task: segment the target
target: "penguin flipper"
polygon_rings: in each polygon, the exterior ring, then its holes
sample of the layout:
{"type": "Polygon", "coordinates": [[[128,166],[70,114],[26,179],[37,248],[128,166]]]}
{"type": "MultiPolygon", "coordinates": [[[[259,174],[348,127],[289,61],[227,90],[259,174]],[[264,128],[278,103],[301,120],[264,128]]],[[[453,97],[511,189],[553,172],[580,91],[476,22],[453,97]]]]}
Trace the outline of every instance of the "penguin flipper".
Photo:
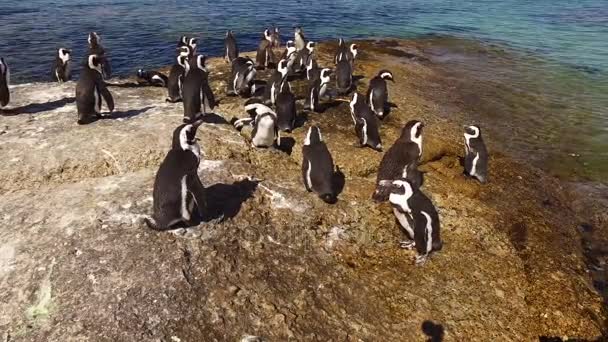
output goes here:
{"type": "Polygon", "coordinates": [[[204,214],[203,211],[205,211],[207,207],[205,195],[205,189],[198,176],[198,174],[187,175],[188,188],[193,197],[197,207],[198,213],[202,218],[204,214]]]}
{"type": "Polygon", "coordinates": [[[99,87],[98,85],[98,90],[104,99],[108,108],[111,113],[114,109],[114,102],[113,98],[111,94],[105,85],[101,81],[99,87]]]}
{"type": "Polygon", "coordinates": [[[208,84],[209,83],[204,83],[201,90],[202,91],[203,99],[205,99],[205,106],[207,106],[212,110],[214,109],[216,104],[214,95],[212,90],[208,84]]]}

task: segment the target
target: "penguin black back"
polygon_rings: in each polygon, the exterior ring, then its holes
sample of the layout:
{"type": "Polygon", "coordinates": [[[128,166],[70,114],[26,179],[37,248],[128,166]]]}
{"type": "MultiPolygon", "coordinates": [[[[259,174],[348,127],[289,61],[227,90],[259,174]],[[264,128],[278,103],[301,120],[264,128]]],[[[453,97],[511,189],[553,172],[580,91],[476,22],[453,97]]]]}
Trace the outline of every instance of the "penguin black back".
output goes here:
{"type": "Polygon", "coordinates": [[[175,63],[170,70],[169,76],[167,82],[168,96],[166,100],[168,102],[174,103],[180,101],[182,98],[182,88],[184,80],[185,75],[189,69],[189,61],[188,57],[190,53],[190,48],[186,45],[183,46],[178,48],[177,47],[178,55],[175,63]]]}
{"type": "Polygon", "coordinates": [[[369,102],[370,107],[377,116],[382,119],[385,117],[386,110],[388,103],[388,89],[386,81],[388,80],[393,81],[393,76],[391,72],[387,70],[382,70],[370,81],[366,97],[369,102]]]}
{"type": "Polygon", "coordinates": [[[332,157],[327,147],[322,138],[320,129],[315,125],[309,128],[302,150],[303,157],[302,168],[303,181],[307,190],[315,192],[325,203],[333,204],[337,202],[333,181],[334,173],[334,165],[332,157]]]}
{"type": "Polygon", "coordinates": [[[379,123],[377,118],[370,109],[365,100],[360,94],[355,93],[350,103],[351,113],[352,118],[355,125],[355,131],[359,139],[360,147],[368,146],[377,151],[382,151],[382,145],[379,130],[379,123]]]}
{"type": "Polygon", "coordinates": [[[91,32],[88,37],[89,49],[89,55],[96,55],[103,60],[102,71],[102,75],[105,79],[110,78],[112,74],[112,70],[110,61],[108,57],[105,50],[101,44],[101,37],[95,32],[91,32]]]}
{"type": "Polygon", "coordinates": [[[224,42],[225,58],[227,62],[230,62],[237,58],[239,54],[239,52],[236,39],[231,29],[226,32],[226,38],[225,36],[224,42]]]}
{"type": "Polygon", "coordinates": [[[0,57],[0,108],[7,106],[10,101],[10,93],[9,89],[10,79],[10,71],[9,67],[4,58],[0,57]]]}
{"type": "Polygon", "coordinates": [[[53,67],[52,74],[53,79],[58,82],[65,82],[71,80],[71,59],[70,61],[71,51],[63,48],[59,48],[57,53],[53,67]]]}
{"type": "Polygon", "coordinates": [[[350,63],[344,59],[339,61],[336,67],[336,80],[337,90],[340,95],[345,95],[349,93],[352,88],[352,69],[350,63]]]}
{"type": "Polygon", "coordinates": [[[78,124],[85,124],[96,120],[101,116],[102,98],[105,102],[110,112],[114,110],[114,101],[112,96],[107,88],[102,76],[102,66],[104,62],[102,57],[95,55],[89,55],[87,61],[83,65],[79,79],[76,85],[76,102],[78,114],[78,124]]]}
{"type": "Polygon", "coordinates": [[[296,118],[296,100],[295,96],[291,91],[290,86],[287,80],[287,77],[284,77],[281,83],[279,93],[276,99],[276,112],[278,119],[278,126],[281,131],[285,131],[290,132],[294,129],[296,118]]]}
{"type": "Polygon", "coordinates": [[[215,106],[215,98],[208,82],[208,72],[205,65],[206,59],[205,55],[196,55],[190,62],[189,70],[185,76],[182,91],[184,110],[184,122],[194,122],[201,116],[212,111],[215,106]]]}
{"type": "Polygon", "coordinates": [[[248,57],[238,57],[232,60],[231,71],[231,78],[228,83],[228,93],[245,97],[253,95],[255,92],[255,77],[257,72],[254,66],[254,62],[248,57]]]}
{"type": "Polygon", "coordinates": [[[482,183],[487,182],[487,178],[489,156],[481,134],[481,129],[477,126],[472,125],[470,126],[466,126],[464,135],[465,141],[465,174],[469,176],[477,179],[482,183]]]}

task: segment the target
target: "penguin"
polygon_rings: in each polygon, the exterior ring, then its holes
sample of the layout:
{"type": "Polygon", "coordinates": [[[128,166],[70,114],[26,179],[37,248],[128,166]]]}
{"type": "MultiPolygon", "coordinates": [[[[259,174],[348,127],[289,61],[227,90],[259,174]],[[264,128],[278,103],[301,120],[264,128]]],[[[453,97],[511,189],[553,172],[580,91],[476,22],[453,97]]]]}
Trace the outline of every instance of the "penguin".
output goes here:
{"type": "Polygon", "coordinates": [[[168,83],[168,79],[169,80],[167,76],[159,72],[155,71],[146,71],[142,69],[138,69],[137,73],[137,77],[144,80],[149,84],[151,85],[163,87],[167,87],[168,83]]]}
{"type": "Polygon", "coordinates": [[[407,180],[394,180],[392,184],[389,200],[393,208],[393,212],[400,225],[406,232],[410,240],[401,241],[401,247],[407,249],[415,249],[417,253],[415,260],[415,264],[420,266],[425,263],[432,252],[441,250],[443,244],[440,237],[440,225],[439,216],[435,207],[430,199],[423,193],[419,190],[415,190],[407,180]]]}
{"type": "Polygon", "coordinates": [[[311,41],[306,43],[305,48],[298,51],[294,64],[294,71],[301,72],[305,70],[308,65],[310,60],[314,59],[314,55],[315,43],[311,41]]]}
{"type": "Polygon", "coordinates": [[[320,129],[316,126],[309,127],[309,129],[302,148],[303,159],[302,166],[302,170],[303,180],[306,190],[310,192],[314,191],[323,201],[329,204],[334,204],[338,201],[333,187],[334,165],[331,154],[323,140],[320,129]]]}
{"type": "Polygon", "coordinates": [[[390,189],[393,180],[404,179],[409,181],[411,186],[416,190],[422,185],[422,175],[417,167],[422,153],[422,133],[424,126],[422,122],[415,120],[410,120],[403,128],[400,136],[387,151],[384,155],[379,165],[376,182],[376,188],[372,197],[377,202],[383,202],[388,200],[390,193],[390,189]]]}
{"type": "Polygon", "coordinates": [[[183,46],[176,49],[179,53],[176,59],[176,63],[172,67],[170,71],[167,83],[168,95],[166,102],[174,103],[182,100],[182,90],[184,78],[190,67],[188,56],[190,55],[190,48],[186,45],[183,46]]]}
{"type": "Polygon", "coordinates": [[[255,94],[256,89],[254,80],[257,72],[254,66],[254,62],[248,57],[237,57],[232,61],[231,72],[231,78],[228,84],[228,93],[245,97],[255,94]]]}
{"type": "Polygon", "coordinates": [[[283,53],[281,57],[281,59],[287,60],[287,65],[288,71],[289,73],[293,72],[293,66],[296,60],[297,54],[295,43],[291,40],[290,40],[286,42],[286,48],[283,53]]]}
{"type": "Polygon", "coordinates": [[[344,41],[342,38],[339,38],[338,43],[338,47],[335,54],[334,59],[334,64],[336,64],[343,59],[346,59],[346,54],[348,50],[344,41]]]}
{"type": "Polygon", "coordinates": [[[270,104],[275,105],[276,99],[279,92],[282,80],[287,77],[288,73],[287,61],[283,59],[278,63],[277,68],[272,75],[268,80],[266,85],[264,89],[263,99],[266,104],[270,104]]]}
{"type": "Polygon", "coordinates": [[[319,101],[327,94],[327,87],[330,81],[331,70],[325,67],[320,73],[320,77],[316,78],[310,82],[309,88],[307,93],[308,95],[305,101],[305,109],[308,109],[313,112],[318,112],[321,110],[319,101]]]}
{"type": "Polygon", "coordinates": [[[55,80],[60,83],[68,81],[71,79],[71,59],[70,61],[71,51],[64,48],[59,48],[57,54],[53,67],[52,75],[55,80]]]}
{"type": "Polygon", "coordinates": [[[272,36],[269,30],[264,30],[264,37],[259,44],[256,56],[256,67],[262,69],[271,67],[276,64],[276,57],[272,49],[272,36]]]}
{"type": "Polygon", "coordinates": [[[371,111],[364,98],[360,94],[355,93],[350,103],[351,113],[352,118],[355,125],[355,132],[359,139],[359,147],[363,147],[368,146],[377,151],[382,152],[382,145],[379,130],[379,125],[377,117],[371,111]]]}
{"type": "Polygon", "coordinates": [[[382,70],[370,81],[369,85],[366,98],[368,99],[371,110],[381,119],[383,119],[385,115],[388,102],[388,97],[387,80],[394,82],[392,73],[387,70],[382,70]]]}
{"type": "Polygon", "coordinates": [[[184,123],[190,123],[194,122],[206,114],[213,111],[215,104],[215,98],[208,82],[208,72],[205,65],[206,59],[205,55],[196,55],[190,62],[190,67],[184,79],[182,90],[184,110],[184,123]]]}
{"type": "Polygon", "coordinates": [[[89,55],[96,55],[105,62],[102,66],[102,76],[106,79],[111,78],[112,72],[110,61],[106,55],[105,50],[101,44],[101,37],[95,32],[91,32],[88,37],[89,51],[89,55]]]}
{"type": "Polygon", "coordinates": [[[0,57],[0,109],[4,108],[9,104],[10,100],[10,93],[9,89],[10,79],[10,70],[4,58],[0,57]]]}
{"type": "Polygon", "coordinates": [[[488,153],[485,144],[481,135],[481,131],[479,127],[474,125],[469,126],[465,126],[465,131],[464,135],[465,143],[465,173],[467,176],[475,178],[482,183],[486,183],[488,178],[487,176],[488,168],[488,153]]]}
{"type": "Polygon", "coordinates": [[[272,147],[276,143],[280,146],[280,133],[278,129],[277,118],[277,114],[269,107],[261,103],[252,101],[245,104],[245,110],[250,114],[251,118],[247,118],[238,120],[233,124],[239,131],[247,124],[253,126],[253,130],[251,136],[251,147],[264,148],[272,147]]]}
{"type": "Polygon", "coordinates": [[[295,27],[294,38],[295,46],[297,51],[303,50],[306,46],[306,39],[304,35],[303,31],[301,27],[295,27]]]}
{"type": "Polygon", "coordinates": [[[167,153],[156,174],[153,190],[153,213],[151,218],[146,218],[145,222],[150,229],[163,231],[183,227],[191,226],[204,217],[206,206],[205,188],[201,182],[197,172],[201,156],[201,150],[196,138],[197,129],[202,123],[202,119],[194,122],[180,125],[174,130],[171,150],[167,153]]]}
{"type": "Polygon", "coordinates": [[[184,35],[185,36],[181,36],[177,44],[177,48],[179,48],[183,46],[188,46],[188,37],[184,35]]]}
{"type": "Polygon", "coordinates": [[[187,46],[190,48],[190,53],[189,58],[192,59],[196,54],[196,52],[198,40],[197,38],[190,38],[189,37],[187,46]]]}
{"type": "Polygon", "coordinates": [[[76,85],[76,102],[78,114],[78,124],[86,124],[94,121],[101,117],[102,97],[111,113],[114,109],[114,100],[103,79],[102,72],[103,58],[96,55],[89,55],[86,63],[84,63],[79,79],[76,85]]]}
{"type": "Polygon", "coordinates": [[[272,30],[270,31],[271,35],[271,40],[270,38],[272,48],[280,48],[281,44],[281,41],[279,29],[278,27],[274,26],[272,30]]]}
{"type": "Polygon", "coordinates": [[[312,57],[308,59],[308,63],[306,67],[306,77],[308,81],[313,81],[318,78],[320,77],[321,70],[319,67],[317,62],[315,58],[312,57]]]}
{"type": "Polygon", "coordinates": [[[351,90],[353,86],[352,77],[352,68],[350,64],[346,59],[341,59],[338,63],[336,67],[336,79],[337,91],[339,95],[347,95],[351,90]]]}
{"type": "Polygon", "coordinates": [[[227,63],[231,62],[239,56],[239,52],[237,44],[236,39],[231,29],[226,32],[226,36],[224,40],[225,51],[225,55],[224,56],[227,63]]]}
{"type": "Polygon", "coordinates": [[[351,68],[354,69],[354,63],[356,58],[358,54],[358,46],[355,44],[351,44],[349,49],[346,54],[346,58],[351,65],[351,68]]]}
{"type": "Polygon", "coordinates": [[[336,65],[341,61],[344,60],[348,61],[352,68],[354,69],[354,61],[358,53],[358,46],[355,44],[351,44],[350,47],[347,47],[346,44],[342,38],[340,38],[338,44],[338,48],[334,57],[334,61],[336,65]]]}
{"type": "Polygon", "coordinates": [[[296,109],[296,99],[295,95],[291,91],[291,87],[285,76],[281,82],[281,83],[279,92],[277,96],[275,105],[278,122],[278,126],[279,130],[283,131],[290,132],[294,129],[297,114],[296,109]]]}

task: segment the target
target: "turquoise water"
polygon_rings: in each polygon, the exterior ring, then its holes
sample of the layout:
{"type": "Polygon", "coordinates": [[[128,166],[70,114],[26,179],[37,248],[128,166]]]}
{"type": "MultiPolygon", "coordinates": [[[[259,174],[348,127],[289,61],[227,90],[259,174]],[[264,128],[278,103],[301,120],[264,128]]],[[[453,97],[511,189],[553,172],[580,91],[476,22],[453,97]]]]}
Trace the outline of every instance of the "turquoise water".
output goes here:
{"type": "Polygon", "coordinates": [[[476,91],[488,91],[486,99],[476,104],[479,108],[471,108],[472,116],[483,123],[494,124],[495,133],[508,148],[549,168],[566,166],[558,174],[574,173],[578,178],[608,181],[608,0],[504,0],[458,1],[424,0],[394,1],[266,1],[146,1],[140,0],[84,1],[3,0],[0,10],[0,54],[10,63],[14,83],[48,80],[55,49],[61,46],[72,48],[78,61],[85,54],[87,32],[94,30],[102,35],[104,47],[110,52],[115,75],[131,75],[137,68],[163,66],[171,63],[176,39],[184,33],[201,37],[200,51],[210,55],[221,55],[224,31],[229,28],[235,30],[242,51],[255,49],[264,28],[273,25],[281,27],[284,39],[291,36],[293,25],[302,25],[309,39],[392,37],[417,39],[431,35],[453,38],[433,40],[437,48],[452,52],[438,56],[437,61],[469,73],[482,87],[476,91]],[[492,50],[480,57],[476,47],[492,50]]]}

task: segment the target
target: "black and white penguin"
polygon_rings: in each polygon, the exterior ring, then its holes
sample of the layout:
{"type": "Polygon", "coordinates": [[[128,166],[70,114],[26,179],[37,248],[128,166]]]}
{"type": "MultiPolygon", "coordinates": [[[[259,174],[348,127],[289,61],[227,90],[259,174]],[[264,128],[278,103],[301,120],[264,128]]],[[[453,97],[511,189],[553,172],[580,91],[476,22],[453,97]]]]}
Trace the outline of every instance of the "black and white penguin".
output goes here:
{"type": "Polygon", "coordinates": [[[311,192],[313,191],[325,202],[329,204],[333,204],[337,202],[337,198],[334,189],[333,183],[334,169],[334,165],[332,157],[327,147],[322,138],[320,130],[316,125],[309,128],[302,150],[303,157],[302,168],[303,181],[307,191],[311,192]]]}
{"type": "Polygon", "coordinates": [[[204,217],[206,206],[205,188],[201,182],[197,172],[201,156],[201,150],[196,138],[197,129],[202,123],[202,119],[194,122],[180,125],[174,130],[172,146],[160,166],[155,178],[153,194],[153,213],[151,219],[144,219],[149,228],[156,230],[167,230],[191,226],[204,217]]]}
{"type": "Polygon", "coordinates": [[[205,65],[206,59],[205,55],[196,55],[190,62],[190,67],[184,79],[182,90],[184,109],[184,123],[190,123],[194,122],[206,114],[212,112],[215,106],[215,98],[208,82],[208,72],[205,65]]]}
{"type": "Polygon", "coordinates": [[[343,59],[346,59],[346,54],[348,50],[346,46],[345,41],[341,38],[339,38],[338,42],[338,46],[336,52],[334,56],[334,64],[336,64],[343,59]]]}
{"type": "Polygon", "coordinates": [[[305,48],[307,42],[303,31],[301,27],[295,27],[294,35],[294,39],[296,50],[299,51],[305,48]]]}
{"type": "Polygon", "coordinates": [[[176,58],[176,63],[172,67],[170,71],[167,83],[168,95],[166,102],[176,103],[182,100],[182,89],[185,75],[189,70],[190,66],[189,62],[190,48],[186,45],[177,48],[178,54],[176,58]]]}
{"type": "Polygon", "coordinates": [[[248,57],[237,57],[232,61],[231,72],[231,78],[228,83],[228,93],[231,94],[246,97],[254,95],[256,90],[255,83],[256,70],[253,61],[248,57]]]}
{"type": "Polygon", "coordinates": [[[107,55],[105,50],[101,44],[101,37],[95,32],[91,32],[88,37],[89,51],[89,55],[96,55],[104,61],[102,67],[102,74],[105,79],[111,78],[112,72],[110,61],[107,55]]]}
{"type": "Polygon", "coordinates": [[[188,41],[189,41],[188,37],[184,35],[183,37],[182,35],[178,41],[177,46],[179,48],[183,46],[188,46],[188,41]]]}
{"type": "Polygon", "coordinates": [[[70,61],[71,51],[64,48],[59,48],[57,54],[53,67],[52,76],[56,81],[61,83],[69,81],[71,78],[71,59],[70,61]]]}
{"type": "Polygon", "coordinates": [[[293,72],[293,66],[296,60],[297,54],[295,43],[291,40],[290,40],[286,42],[286,47],[281,57],[281,59],[283,59],[287,61],[287,68],[289,73],[293,72]]]}
{"type": "Polygon", "coordinates": [[[224,49],[225,53],[224,57],[227,63],[231,62],[239,56],[239,52],[237,44],[236,39],[231,29],[226,32],[226,36],[224,40],[224,49]]]}
{"type": "Polygon", "coordinates": [[[353,86],[352,75],[352,68],[350,64],[347,60],[343,59],[338,62],[336,69],[336,89],[339,95],[347,95],[351,90],[353,86]]]}
{"type": "Polygon", "coordinates": [[[274,26],[273,29],[270,30],[271,38],[270,36],[271,46],[273,48],[280,48],[281,44],[280,31],[278,27],[274,26]]]}
{"type": "Polygon", "coordinates": [[[290,84],[287,80],[287,77],[283,77],[285,78],[281,82],[279,92],[277,96],[275,104],[278,121],[278,126],[279,130],[283,131],[290,132],[294,129],[297,114],[296,107],[296,96],[292,93],[290,84]]]}
{"type": "Polygon", "coordinates": [[[383,202],[389,199],[390,189],[394,180],[403,179],[407,179],[415,190],[419,188],[422,184],[422,175],[418,169],[419,160],[422,153],[422,132],[424,125],[421,121],[411,120],[403,128],[400,136],[387,151],[384,155],[379,165],[376,182],[376,188],[372,197],[376,202],[383,202]]]}
{"type": "Polygon", "coordinates": [[[315,58],[314,55],[314,51],[316,44],[311,41],[306,43],[305,48],[298,51],[296,57],[294,64],[294,72],[303,72],[308,65],[310,60],[315,58]]]}
{"type": "Polygon", "coordinates": [[[440,227],[439,216],[435,207],[429,198],[419,190],[415,190],[407,180],[394,180],[392,184],[389,200],[393,208],[393,212],[400,225],[406,232],[410,240],[401,241],[401,247],[407,249],[415,249],[417,253],[415,260],[415,265],[423,265],[427,260],[431,252],[442,250],[442,242],[440,236],[440,227]]]}
{"type": "Polygon", "coordinates": [[[354,63],[358,54],[358,48],[357,44],[351,44],[349,49],[348,50],[347,54],[346,52],[346,57],[350,64],[351,64],[351,67],[354,71],[354,63]]]}
{"type": "Polygon", "coordinates": [[[275,105],[276,99],[279,93],[281,84],[283,80],[288,76],[287,60],[282,60],[278,63],[277,68],[272,75],[268,80],[266,85],[264,89],[263,99],[266,104],[271,103],[269,104],[275,105]]]}
{"type": "Polygon", "coordinates": [[[251,125],[253,129],[251,136],[251,147],[265,148],[272,147],[276,143],[280,146],[280,133],[278,129],[277,115],[270,107],[258,102],[249,102],[245,104],[245,109],[252,117],[238,120],[233,125],[240,131],[244,125],[251,125]]]}
{"type": "Polygon", "coordinates": [[[10,100],[10,93],[9,89],[10,79],[10,71],[9,67],[4,58],[0,57],[0,109],[4,108],[9,104],[10,100]]]}
{"type": "Polygon", "coordinates": [[[321,69],[320,69],[316,60],[314,57],[308,59],[308,63],[306,67],[306,77],[308,81],[313,81],[318,78],[320,77],[321,69]]]}
{"type": "Polygon", "coordinates": [[[388,89],[386,81],[388,80],[394,82],[392,73],[387,70],[382,70],[369,82],[369,87],[367,91],[367,97],[371,109],[380,119],[384,118],[388,104],[388,89]]]}
{"type": "Polygon", "coordinates": [[[78,114],[78,124],[86,124],[94,121],[101,117],[102,97],[111,113],[114,109],[114,100],[103,79],[102,72],[103,58],[96,55],[89,55],[87,62],[83,63],[83,67],[78,81],[76,85],[76,102],[78,114]]]}
{"type": "Polygon", "coordinates": [[[356,44],[352,44],[348,48],[345,42],[341,37],[339,40],[338,47],[336,53],[334,57],[334,61],[336,65],[341,61],[344,60],[348,61],[351,66],[351,69],[354,69],[354,61],[358,53],[358,47],[356,44]]]}
{"type": "Polygon", "coordinates": [[[140,79],[144,80],[149,84],[155,86],[163,87],[167,87],[168,81],[168,77],[165,75],[157,71],[146,71],[142,69],[138,69],[137,73],[137,77],[140,79]]]}
{"type": "Polygon", "coordinates": [[[318,112],[321,110],[320,101],[327,93],[327,88],[330,81],[331,70],[325,67],[320,73],[320,77],[314,79],[310,83],[308,90],[304,108],[310,110],[314,112],[318,112]]]}
{"type": "Polygon", "coordinates": [[[382,146],[379,131],[379,125],[377,117],[371,111],[364,98],[360,94],[355,93],[350,103],[351,113],[352,118],[355,125],[355,131],[359,139],[359,146],[362,147],[368,146],[377,151],[382,152],[382,146]]]}
{"type": "Polygon", "coordinates": [[[196,38],[189,38],[188,40],[188,44],[187,44],[190,49],[190,53],[189,58],[192,59],[196,54],[198,39],[196,38]]]}
{"type": "Polygon", "coordinates": [[[276,57],[272,49],[272,36],[269,30],[264,30],[264,38],[260,41],[257,52],[256,57],[256,67],[262,69],[273,67],[276,63],[276,57]]]}
{"type": "Polygon", "coordinates": [[[488,179],[487,175],[488,169],[488,153],[479,128],[480,127],[472,125],[470,126],[465,126],[465,131],[464,135],[465,141],[465,174],[478,180],[482,183],[486,183],[488,179]]]}

